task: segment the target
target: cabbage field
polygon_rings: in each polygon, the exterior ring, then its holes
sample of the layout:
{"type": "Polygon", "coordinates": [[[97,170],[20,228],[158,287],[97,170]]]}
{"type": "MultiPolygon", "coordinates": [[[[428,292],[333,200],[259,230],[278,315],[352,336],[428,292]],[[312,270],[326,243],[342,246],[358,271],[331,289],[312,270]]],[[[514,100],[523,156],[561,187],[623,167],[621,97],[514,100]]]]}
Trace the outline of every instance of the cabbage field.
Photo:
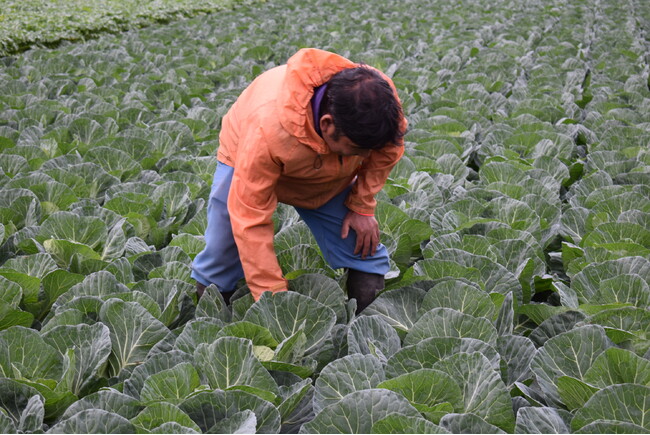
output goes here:
{"type": "Polygon", "coordinates": [[[55,47],[63,41],[73,41],[95,36],[105,32],[116,32],[145,26],[157,22],[167,22],[175,18],[194,16],[200,14],[222,10],[231,7],[239,2],[252,1],[256,0],[94,0],[90,2],[83,0],[0,0],[0,57],[23,51],[33,46],[42,46],[55,47]]]}
{"type": "Polygon", "coordinates": [[[644,0],[460,0],[422,0],[346,2],[276,0],[52,49],[36,48],[0,61],[0,433],[650,433],[650,5],[644,0]],[[227,308],[214,286],[198,301],[190,273],[191,261],[203,246],[207,199],[216,161],[220,120],[241,91],[258,73],[284,62],[301,47],[319,47],[380,68],[395,80],[409,123],[405,155],[380,194],[377,217],[392,260],[386,291],[358,317],[344,293],[345,272],[327,267],[310,232],[291,207],[280,206],[275,216],[277,253],[292,290],[254,302],[244,285],[227,308]]]}

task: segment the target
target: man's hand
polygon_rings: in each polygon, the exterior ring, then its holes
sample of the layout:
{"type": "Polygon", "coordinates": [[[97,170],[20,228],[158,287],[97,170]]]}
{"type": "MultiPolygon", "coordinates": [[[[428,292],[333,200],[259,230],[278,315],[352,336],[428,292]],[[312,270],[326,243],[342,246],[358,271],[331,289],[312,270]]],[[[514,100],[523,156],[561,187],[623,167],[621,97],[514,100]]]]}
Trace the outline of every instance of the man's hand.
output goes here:
{"type": "Polygon", "coordinates": [[[341,236],[343,239],[347,238],[350,229],[354,230],[357,236],[354,254],[361,254],[362,259],[369,255],[374,256],[379,242],[379,228],[377,220],[372,216],[366,216],[358,214],[352,211],[349,211],[343,221],[341,232],[341,236]]]}

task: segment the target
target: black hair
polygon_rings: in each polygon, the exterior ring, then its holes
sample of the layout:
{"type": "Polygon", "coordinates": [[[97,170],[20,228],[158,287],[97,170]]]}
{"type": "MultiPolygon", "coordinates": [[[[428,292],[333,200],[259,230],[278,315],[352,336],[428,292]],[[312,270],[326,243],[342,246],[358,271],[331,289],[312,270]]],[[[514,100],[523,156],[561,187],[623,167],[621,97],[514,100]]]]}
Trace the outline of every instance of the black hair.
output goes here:
{"type": "Polygon", "coordinates": [[[321,113],[332,115],[335,131],[335,139],[343,135],[349,138],[353,143],[362,148],[369,149],[377,149],[391,143],[396,144],[404,134],[400,127],[402,116],[402,109],[392,89],[386,80],[376,70],[364,65],[353,68],[345,69],[335,74],[328,82],[326,93],[321,106],[321,113]]]}

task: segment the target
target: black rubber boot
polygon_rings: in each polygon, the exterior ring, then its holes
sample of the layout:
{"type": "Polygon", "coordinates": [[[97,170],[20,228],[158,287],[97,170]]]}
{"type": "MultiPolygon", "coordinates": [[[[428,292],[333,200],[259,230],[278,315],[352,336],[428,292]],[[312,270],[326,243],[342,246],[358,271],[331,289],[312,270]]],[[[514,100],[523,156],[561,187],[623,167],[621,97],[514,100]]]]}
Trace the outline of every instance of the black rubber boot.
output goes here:
{"type": "Polygon", "coordinates": [[[198,281],[196,281],[196,289],[199,300],[200,299],[204,293],[206,288],[207,287],[198,281]]]}
{"type": "MultiPolygon", "coordinates": [[[[196,286],[198,298],[200,299],[204,293],[206,288],[206,286],[201,283],[197,281],[196,282],[196,286]]],[[[221,292],[221,294],[226,304],[226,305],[230,305],[230,299],[235,292],[234,289],[233,291],[225,292],[221,292]]]]}
{"type": "Polygon", "coordinates": [[[384,276],[379,274],[373,274],[351,269],[348,269],[347,285],[348,299],[355,298],[357,302],[356,314],[361,313],[369,304],[373,302],[378,292],[384,289],[384,276]]]}
{"type": "Polygon", "coordinates": [[[225,302],[226,306],[230,306],[230,300],[233,295],[234,295],[235,291],[234,289],[233,291],[223,292],[221,292],[221,295],[225,302]]]}

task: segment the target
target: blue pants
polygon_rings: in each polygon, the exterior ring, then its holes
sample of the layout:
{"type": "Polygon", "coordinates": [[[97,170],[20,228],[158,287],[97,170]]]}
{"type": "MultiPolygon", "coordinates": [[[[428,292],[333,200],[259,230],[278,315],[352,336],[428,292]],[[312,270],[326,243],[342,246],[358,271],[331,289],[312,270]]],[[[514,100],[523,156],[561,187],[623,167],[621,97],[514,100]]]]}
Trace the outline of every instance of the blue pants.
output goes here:
{"type": "MultiPolygon", "coordinates": [[[[227,202],[234,169],[218,161],[207,209],[208,221],[205,236],[206,247],[194,258],[191,277],[204,285],[215,284],[222,292],[234,290],[238,282],[244,275],[235,241],[232,232],[227,202]]],[[[346,239],[342,239],[340,235],[343,220],[349,210],[344,204],[350,189],[349,187],[319,208],[312,210],[294,207],[311,230],[325,259],[332,268],[349,268],[369,273],[385,275],[390,269],[388,251],[383,244],[379,245],[374,256],[368,256],[364,259],[354,253],[356,238],[355,232],[351,231],[346,239]]]]}

